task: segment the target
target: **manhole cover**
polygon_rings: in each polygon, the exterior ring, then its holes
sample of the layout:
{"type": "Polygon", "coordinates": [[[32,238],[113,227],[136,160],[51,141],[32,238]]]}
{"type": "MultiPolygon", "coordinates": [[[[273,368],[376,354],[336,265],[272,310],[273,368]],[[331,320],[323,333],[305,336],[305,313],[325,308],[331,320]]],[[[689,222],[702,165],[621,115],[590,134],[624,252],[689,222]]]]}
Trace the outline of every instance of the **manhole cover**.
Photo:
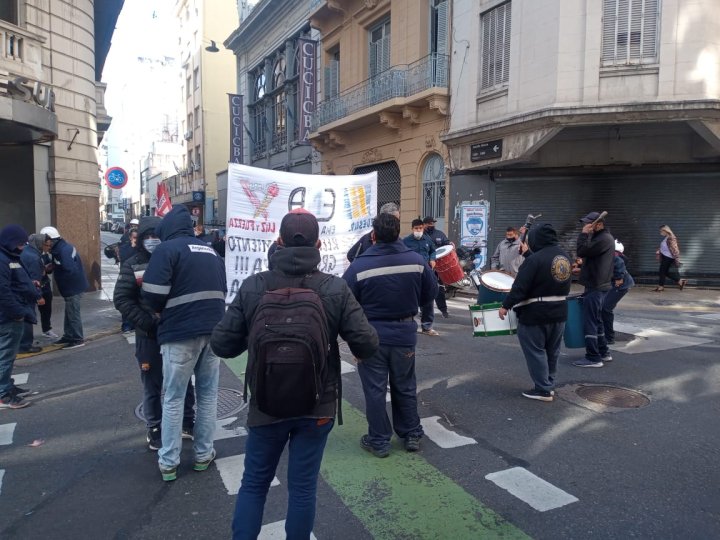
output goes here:
{"type": "MultiPolygon", "coordinates": [[[[217,417],[218,421],[232,416],[244,409],[247,405],[243,400],[243,395],[242,391],[226,388],[218,388],[217,417]]],[[[135,416],[145,422],[145,418],[142,409],[142,401],[135,409],[135,416]]]]}
{"type": "Polygon", "coordinates": [[[583,399],[608,407],[619,408],[640,408],[649,404],[650,400],[647,396],[637,391],[619,387],[600,385],[594,385],[590,386],[581,386],[576,389],[576,394],[583,399]]]}

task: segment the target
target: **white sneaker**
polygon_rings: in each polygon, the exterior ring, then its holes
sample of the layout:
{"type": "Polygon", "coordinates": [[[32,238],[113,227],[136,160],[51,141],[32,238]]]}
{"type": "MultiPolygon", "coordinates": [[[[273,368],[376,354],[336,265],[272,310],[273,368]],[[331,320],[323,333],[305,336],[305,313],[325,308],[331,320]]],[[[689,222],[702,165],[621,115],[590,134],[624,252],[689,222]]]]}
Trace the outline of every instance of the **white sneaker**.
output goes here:
{"type": "Polygon", "coordinates": [[[43,332],[42,335],[48,338],[53,339],[59,339],[60,336],[59,336],[51,330],[46,331],[48,332],[43,332]]]}

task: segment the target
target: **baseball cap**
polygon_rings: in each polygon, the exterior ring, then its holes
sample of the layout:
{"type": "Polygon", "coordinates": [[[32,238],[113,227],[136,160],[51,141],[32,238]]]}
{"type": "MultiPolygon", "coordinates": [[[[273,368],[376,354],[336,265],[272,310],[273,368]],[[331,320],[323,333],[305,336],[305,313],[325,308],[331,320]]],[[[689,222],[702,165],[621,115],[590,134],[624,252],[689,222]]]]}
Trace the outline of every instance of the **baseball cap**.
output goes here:
{"type": "Polygon", "coordinates": [[[591,223],[598,219],[601,213],[597,212],[591,212],[587,214],[587,215],[580,219],[581,222],[587,224],[591,223]]]}
{"type": "Polygon", "coordinates": [[[314,247],[319,237],[319,226],[316,217],[305,209],[299,208],[290,212],[283,217],[280,227],[280,235],[286,247],[297,247],[306,246],[314,247]]]}
{"type": "Polygon", "coordinates": [[[424,224],[436,223],[438,221],[431,216],[427,216],[422,220],[424,224]]]}

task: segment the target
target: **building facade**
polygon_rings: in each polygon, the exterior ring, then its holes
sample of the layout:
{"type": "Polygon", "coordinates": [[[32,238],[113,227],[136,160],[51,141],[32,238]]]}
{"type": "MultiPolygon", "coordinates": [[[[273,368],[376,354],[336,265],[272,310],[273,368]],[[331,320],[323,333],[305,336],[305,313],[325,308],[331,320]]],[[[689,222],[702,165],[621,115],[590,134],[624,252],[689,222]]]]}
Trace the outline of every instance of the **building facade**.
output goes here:
{"type": "Polygon", "coordinates": [[[230,130],[228,94],[235,91],[235,64],[233,56],[227,51],[219,49],[217,45],[237,27],[238,15],[238,3],[234,0],[176,0],[175,10],[180,32],[180,62],[181,66],[180,97],[180,132],[185,145],[184,159],[171,183],[176,193],[172,195],[172,204],[184,204],[189,207],[194,218],[203,224],[218,224],[218,208],[216,172],[227,169],[230,147],[230,130]]]}
{"type": "MultiPolygon", "coordinates": [[[[453,41],[451,86],[453,93],[449,131],[441,137],[450,150],[452,207],[483,201],[489,203],[489,249],[502,239],[507,225],[522,226],[528,214],[541,214],[556,227],[570,252],[580,227],[577,219],[591,210],[608,211],[607,223],[613,234],[624,243],[631,273],[649,281],[658,272],[654,253],[660,242],[659,227],[666,223],[677,233],[683,254],[683,271],[692,283],[701,284],[720,280],[720,255],[716,233],[720,222],[714,202],[720,197],[720,23],[715,0],[646,0],[454,0],[451,18],[457,40],[453,41]]],[[[463,234],[461,222],[452,229],[457,236],[463,234]]]]}
{"type": "Polygon", "coordinates": [[[313,117],[310,139],[322,158],[322,173],[361,174],[376,170],[378,174],[378,206],[392,201],[400,205],[403,232],[409,231],[411,219],[430,214],[438,219],[438,228],[445,229],[448,223],[446,189],[449,155],[440,135],[449,127],[449,72],[450,0],[348,0],[322,2],[310,15],[311,26],[319,30],[320,99],[313,117]]]}
{"type": "Polygon", "coordinates": [[[92,290],[101,287],[98,202],[99,190],[97,146],[110,120],[103,106],[104,85],[99,83],[116,21],[123,4],[122,0],[95,2],[91,0],[8,0],[0,4],[0,190],[4,194],[0,201],[0,226],[17,222],[32,233],[47,225],[55,225],[63,236],[76,246],[83,259],[92,290]]]}

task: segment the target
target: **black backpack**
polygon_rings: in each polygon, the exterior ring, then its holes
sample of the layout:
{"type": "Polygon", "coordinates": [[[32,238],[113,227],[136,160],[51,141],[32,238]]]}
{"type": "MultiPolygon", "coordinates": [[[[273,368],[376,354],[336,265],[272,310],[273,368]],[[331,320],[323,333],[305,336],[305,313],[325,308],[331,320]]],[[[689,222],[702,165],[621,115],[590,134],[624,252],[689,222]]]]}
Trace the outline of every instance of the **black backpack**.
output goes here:
{"type": "Polygon", "coordinates": [[[259,411],[277,418],[290,418],[310,415],[320,401],[326,389],[330,351],[327,320],[322,302],[316,291],[329,276],[318,271],[302,277],[297,287],[276,288],[280,277],[286,283],[297,284],[299,279],[285,277],[267,271],[264,275],[267,288],[256,309],[248,335],[249,351],[247,373],[245,380],[244,398],[247,402],[248,383],[259,411]],[[308,288],[308,283],[312,283],[314,288],[308,288]]]}

